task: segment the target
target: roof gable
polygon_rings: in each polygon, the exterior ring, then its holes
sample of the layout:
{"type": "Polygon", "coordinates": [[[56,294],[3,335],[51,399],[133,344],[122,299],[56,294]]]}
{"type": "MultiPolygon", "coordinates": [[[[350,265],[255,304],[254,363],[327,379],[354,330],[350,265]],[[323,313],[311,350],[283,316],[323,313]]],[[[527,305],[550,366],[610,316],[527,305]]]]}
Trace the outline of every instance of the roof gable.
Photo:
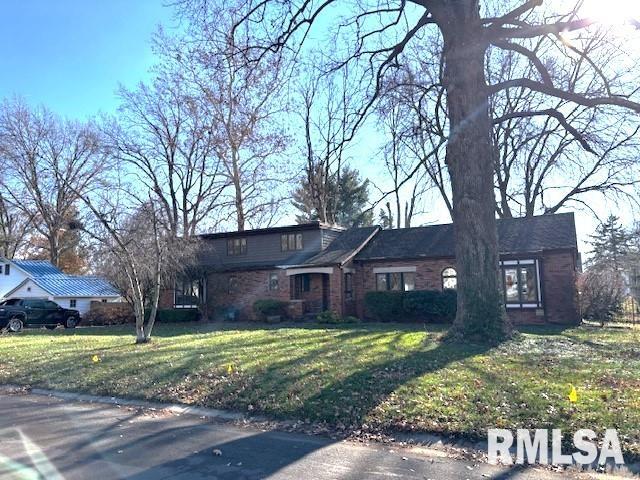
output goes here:
{"type": "Polygon", "coordinates": [[[347,261],[365,246],[370,239],[381,229],[375,225],[374,227],[368,227],[352,228],[338,235],[336,239],[332,241],[326,249],[304,262],[304,265],[311,265],[315,266],[341,264],[347,261]]]}

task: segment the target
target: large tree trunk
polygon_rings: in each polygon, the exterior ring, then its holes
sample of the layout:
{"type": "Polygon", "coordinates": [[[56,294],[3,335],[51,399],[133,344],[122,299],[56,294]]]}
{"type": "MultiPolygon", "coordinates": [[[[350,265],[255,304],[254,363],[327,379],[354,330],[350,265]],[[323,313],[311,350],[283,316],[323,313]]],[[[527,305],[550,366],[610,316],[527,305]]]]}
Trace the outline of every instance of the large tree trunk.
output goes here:
{"type": "Polygon", "coordinates": [[[458,0],[447,5],[438,22],[443,32],[445,65],[443,79],[447,94],[450,124],[450,137],[447,145],[446,160],[452,182],[453,204],[453,217],[456,245],[456,261],[458,276],[458,304],[457,314],[451,333],[455,337],[491,342],[498,341],[508,336],[511,330],[504,307],[500,289],[493,175],[494,158],[497,154],[492,139],[492,124],[489,112],[484,69],[485,54],[488,44],[481,37],[481,27],[477,0],[458,0]]]}

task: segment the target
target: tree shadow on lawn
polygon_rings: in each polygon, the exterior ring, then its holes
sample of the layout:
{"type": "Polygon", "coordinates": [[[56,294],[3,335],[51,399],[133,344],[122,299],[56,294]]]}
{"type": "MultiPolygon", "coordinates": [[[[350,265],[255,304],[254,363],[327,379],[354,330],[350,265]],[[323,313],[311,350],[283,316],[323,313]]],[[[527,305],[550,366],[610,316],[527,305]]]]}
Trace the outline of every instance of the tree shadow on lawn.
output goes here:
{"type": "MultiPolygon", "coordinates": [[[[486,352],[491,347],[479,344],[438,342],[434,334],[426,334],[423,340],[412,335],[424,331],[423,326],[398,329],[395,324],[383,324],[381,328],[371,330],[361,325],[333,330],[314,343],[314,336],[294,337],[291,342],[276,338],[254,339],[250,336],[236,337],[229,335],[221,344],[201,345],[182,351],[179,343],[167,345],[160,342],[141,347],[125,346],[102,364],[92,365],[88,356],[81,372],[74,372],[78,365],[59,364],[49,365],[48,378],[63,378],[59,385],[99,394],[111,394],[141,398],[159,398],[170,401],[185,401],[192,404],[261,414],[280,419],[308,420],[354,430],[362,428],[371,412],[393,392],[408,382],[423,375],[440,371],[449,365],[486,352]],[[225,375],[226,366],[234,363],[232,375],[225,375]],[[173,355],[171,364],[163,361],[168,352],[173,355]],[[131,379],[139,373],[141,377],[137,382],[131,379]],[[295,340],[304,342],[303,346],[295,345],[295,340]]],[[[43,378],[42,382],[53,388],[57,386],[43,378]]]]}
{"type": "MultiPolygon", "coordinates": [[[[400,323],[374,322],[331,324],[323,324],[315,322],[286,322],[275,324],[259,322],[198,321],[200,322],[160,323],[156,324],[152,333],[152,337],[164,338],[185,335],[195,335],[219,332],[244,331],[276,331],[289,329],[300,330],[340,330],[359,331],[357,330],[386,332],[397,331],[425,331],[425,323],[400,323]]],[[[71,336],[75,335],[86,336],[99,336],[130,335],[135,338],[135,329],[133,323],[123,325],[97,326],[84,326],[71,330],[64,330],[60,329],[53,331],[42,329],[29,329],[28,333],[71,336]]],[[[427,331],[444,331],[449,325],[428,324],[427,331]]]]}
{"type": "MultiPolygon", "coordinates": [[[[325,422],[330,425],[343,424],[347,430],[362,429],[370,413],[394,391],[408,382],[423,375],[436,372],[443,369],[452,363],[486,352],[490,347],[483,345],[447,343],[437,343],[434,347],[428,348],[421,347],[402,356],[390,356],[364,366],[306,395],[299,404],[279,413],[288,418],[325,422]]],[[[291,378],[285,373],[295,367],[296,359],[279,366],[269,372],[272,379],[278,379],[270,387],[271,391],[286,391],[291,388],[291,378]]],[[[259,381],[246,388],[261,388],[259,381]]]]}

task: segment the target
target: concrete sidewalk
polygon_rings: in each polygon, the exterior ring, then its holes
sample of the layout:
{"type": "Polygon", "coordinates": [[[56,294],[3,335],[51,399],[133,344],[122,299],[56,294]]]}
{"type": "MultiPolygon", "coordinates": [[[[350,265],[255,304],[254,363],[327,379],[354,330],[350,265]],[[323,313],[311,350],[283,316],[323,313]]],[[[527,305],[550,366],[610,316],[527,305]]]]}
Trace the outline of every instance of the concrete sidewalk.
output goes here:
{"type": "Polygon", "coordinates": [[[448,458],[444,452],[422,448],[402,448],[332,440],[320,437],[271,431],[264,431],[191,415],[182,415],[103,404],[75,402],[45,395],[0,393],[0,479],[44,478],[48,480],[75,479],[263,479],[453,479],[546,479],[573,478],[568,474],[559,475],[532,468],[506,468],[448,458]]]}

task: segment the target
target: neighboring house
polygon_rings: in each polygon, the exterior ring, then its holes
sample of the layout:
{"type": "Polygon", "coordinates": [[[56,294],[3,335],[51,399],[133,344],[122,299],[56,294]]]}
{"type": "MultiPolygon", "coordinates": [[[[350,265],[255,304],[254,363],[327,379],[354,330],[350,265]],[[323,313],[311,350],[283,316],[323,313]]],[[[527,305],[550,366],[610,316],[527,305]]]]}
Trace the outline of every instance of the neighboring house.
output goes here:
{"type": "MultiPolygon", "coordinates": [[[[164,292],[161,306],[165,308],[202,308],[210,315],[221,312],[236,311],[240,318],[252,318],[252,304],[259,299],[276,299],[290,302],[290,309],[296,316],[330,309],[341,315],[354,315],[366,319],[364,300],[366,292],[376,290],[416,290],[457,288],[454,232],[451,224],[391,230],[382,230],[378,227],[344,229],[317,223],[206,235],[202,236],[203,247],[198,259],[198,266],[203,275],[177,282],[175,290],[164,292]]],[[[574,324],[579,321],[575,284],[579,263],[574,217],[572,213],[497,220],[504,299],[508,314],[515,323],[559,323],[574,324]]]]}
{"type": "Polygon", "coordinates": [[[96,276],[80,276],[66,275],[49,262],[40,260],[10,260],[0,257],[0,299],[17,298],[41,298],[54,301],[63,307],[75,309],[79,311],[81,315],[89,311],[91,301],[111,302],[120,300],[120,293],[104,279],[96,276]]]}

